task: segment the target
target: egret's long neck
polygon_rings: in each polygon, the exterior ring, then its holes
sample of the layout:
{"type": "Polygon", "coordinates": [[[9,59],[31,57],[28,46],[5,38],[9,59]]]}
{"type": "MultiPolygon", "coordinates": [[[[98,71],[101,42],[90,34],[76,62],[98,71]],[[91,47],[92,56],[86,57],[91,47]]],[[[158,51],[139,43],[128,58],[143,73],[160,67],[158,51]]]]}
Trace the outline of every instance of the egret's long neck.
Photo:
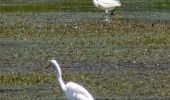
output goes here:
{"type": "Polygon", "coordinates": [[[55,62],[55,66],[58,73],[57,72],[57,77],[60,84],[61,88],[65,93],[66,89],[64,82],[62,78],[61,70],[57,62],[55,62]]]}

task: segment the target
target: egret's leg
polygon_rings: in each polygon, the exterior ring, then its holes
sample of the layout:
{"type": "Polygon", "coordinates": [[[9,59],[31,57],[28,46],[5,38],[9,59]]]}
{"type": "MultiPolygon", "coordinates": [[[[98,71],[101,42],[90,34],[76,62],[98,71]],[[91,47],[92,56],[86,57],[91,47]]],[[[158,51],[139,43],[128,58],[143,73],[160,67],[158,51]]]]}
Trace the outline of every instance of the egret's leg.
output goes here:
{"type": "Polygon", "coordinates": [[[111,11],[111,15],[114,15],[113,11],[112,13],[111,11]]]}
{"type": "Polygon", "coordinates": [[[112,9],[111,15],[114,15],[115,8],[113,11],[112,9]]]}
{"type": "Polygon", "coordinates": [[[105,11],[108,16],[108,11],[107,10],[105,11]]]}

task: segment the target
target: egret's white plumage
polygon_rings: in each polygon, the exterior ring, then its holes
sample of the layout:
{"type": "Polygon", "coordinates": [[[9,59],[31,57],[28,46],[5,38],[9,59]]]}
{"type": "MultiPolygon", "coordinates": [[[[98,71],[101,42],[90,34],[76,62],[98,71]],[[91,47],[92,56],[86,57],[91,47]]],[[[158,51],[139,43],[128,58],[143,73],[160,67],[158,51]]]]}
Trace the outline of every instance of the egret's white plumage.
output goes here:
{"type": "Polygon", "coordinates": [[[93,0],[94,5],[98,8],[101,8],[99,9],[105,10],[106,14],[110,13],[108,12],[111,11],[113,12],[111,13],[112,15],[114,10],[117,6],[121,6],[121,4],[119,0],[93,0]]]}
{"type": "Polygon", "coordinates": [[[60,67],[58,63],[54,60],[51,60],[50,62],[52,65],[53,66],[56,68],[57,74],[57,78],[61,87],[61,88],[64,92],[68,100],[94,100],[93,98],[87,90],[78,84],[71,82],[66,83],[68,84],[64,84],[64,81],[62,80],[62,76],[60,67]]]}

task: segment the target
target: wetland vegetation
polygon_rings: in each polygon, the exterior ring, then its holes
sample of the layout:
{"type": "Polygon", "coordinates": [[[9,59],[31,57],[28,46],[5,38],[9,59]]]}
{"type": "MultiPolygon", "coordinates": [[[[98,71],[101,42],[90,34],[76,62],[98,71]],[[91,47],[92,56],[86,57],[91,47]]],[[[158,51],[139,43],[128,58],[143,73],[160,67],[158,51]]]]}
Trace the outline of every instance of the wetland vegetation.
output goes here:
{"type": "Polygon", "coordinates": [[[170,34],[170,8],[168,0],[149,0],[122,0],[123,7],[117,9],[111,22],[105,22],[104,17],[104,13],[94,7],[91,0],[75,0],[71,3],[67,0],[60,1],[48,0],[43,0],[40,2],[36,0],[0,0],[1,3],[0,8],[0,75],[0,99],[11,100],[17,99],[18,100],[48,100],[63,99],[64,96],[55,77],[55,72],[51,69],[45,69],[45,67],[49,65],[48,60],[53,59],[57,59],[62,67],[63,77],[65,81],[73,81],[85,86],[95,98],[135,99],[169,99],[170,93],[170,34]],[[143,2],[140,5],[139,2],[143,2]]]}

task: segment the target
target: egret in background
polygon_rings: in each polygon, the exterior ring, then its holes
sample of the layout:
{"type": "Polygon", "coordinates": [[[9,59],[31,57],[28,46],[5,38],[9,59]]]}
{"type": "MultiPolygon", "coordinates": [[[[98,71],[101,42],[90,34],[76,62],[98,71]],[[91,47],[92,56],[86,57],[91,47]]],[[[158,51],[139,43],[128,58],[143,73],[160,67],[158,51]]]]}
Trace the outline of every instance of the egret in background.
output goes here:
{"type": "Polygon", "coordinates": [[[57,78],[59,82],[61,88],[64,92],[68,100],[94,100],[90,93],[84,88],[78,84],[77,84],[73,82],[67,82],[69,83],[65,84],[62,78],[61,70],[59,65],[55,60],[51,60],[50,62],[51,66],[55,67],[55,68],[57,72],[57,78]]]}
{"type": "Polygon", "coordinates": [[[121,4],[119,0],[93,0],[94,5],[98,8],[102,9],[103,11],[104,9],[107,15],[109,14],[109,11],[111,11],[111,15],[113,15],[113,13],[116,7],[121,6],[121,4]]]}

